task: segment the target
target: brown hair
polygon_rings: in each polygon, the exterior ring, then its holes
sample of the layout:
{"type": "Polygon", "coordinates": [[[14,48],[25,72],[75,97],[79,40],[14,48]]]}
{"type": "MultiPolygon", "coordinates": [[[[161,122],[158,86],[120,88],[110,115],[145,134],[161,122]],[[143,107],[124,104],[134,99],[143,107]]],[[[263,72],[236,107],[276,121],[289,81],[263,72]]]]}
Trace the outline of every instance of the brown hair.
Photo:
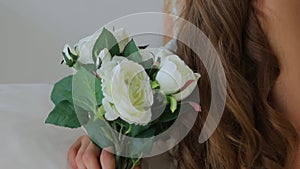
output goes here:
{"type": "MultiPolygon", "coordinates": [[[[225,71],[227,82],[227,90],[226,107],[220,123],[216,131],[208,141],[203,144],[198,143],[198,138],[210,105],[210,85],[206,70],[200,60],[191,49],[178,41],[178,54],[191,68],[200,72],[202,76],[199,83],[202,111],[199,115],[196,123],[191,131],[188,135],[178,146],[175,152],[175,156],[178,162],[179,169],[245,169],[260,168],[277,169],[290,168],[293,160],[293,151],[298,141],[296,131],[284,115],[280,112],[276,111],[272,102],[271,94],[272,88],[280,72],[277,60],[271,50],[266,36],[263,31],[259,16],[263,17],[262,13],[256,8],[253,1],[249,0],[240,0],[236,1],[228,0],[186,0],[182,12],[181,17],[197,26],[204,32],[218,52],[225,71]]],[[[196,41],[182,25],[179,32],[180,37],[196,41]]]]}

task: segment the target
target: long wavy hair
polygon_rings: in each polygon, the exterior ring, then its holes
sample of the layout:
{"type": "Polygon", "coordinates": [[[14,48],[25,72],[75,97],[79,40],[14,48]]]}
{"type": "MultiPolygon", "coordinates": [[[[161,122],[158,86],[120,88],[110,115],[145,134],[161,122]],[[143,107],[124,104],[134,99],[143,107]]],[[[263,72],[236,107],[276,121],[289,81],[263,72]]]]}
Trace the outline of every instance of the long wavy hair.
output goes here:
{"type": "MultiPolygon", "coordinates": [[[[249,0],[185,0],[182,11],[181,17],[197,26],[202,30],[212,43],[219,55],[225,71],[227,82],[227,86],[226,107],[220,123],[217,129],[207,142],[200,144],[198,141],[199,134],[207,115],[210,104],[211,94],[209,79],[203,64],[191,49],[178,41],[178,54],[194,70],[200,72],[202,76],[199,83],[202,111],[199,115],[196,123],[186,138],[177,147],[174,154],[178,162],[178,169],[261,169],[265,168],[270,169],[277,169],[290,168],[293,162],[294,155],[294,151],[298,142],[298,138],[294,128],[283,113],[276,110],[272,102],[272,89],[278,76],[280,71],[277,59],[270,47],[268,40],[264,31],[262,22],[263,14],[257,7],[256,2],[249,0]]],[[[182,24],[178,36],[192,40],[193,38],[182,24]]]]}

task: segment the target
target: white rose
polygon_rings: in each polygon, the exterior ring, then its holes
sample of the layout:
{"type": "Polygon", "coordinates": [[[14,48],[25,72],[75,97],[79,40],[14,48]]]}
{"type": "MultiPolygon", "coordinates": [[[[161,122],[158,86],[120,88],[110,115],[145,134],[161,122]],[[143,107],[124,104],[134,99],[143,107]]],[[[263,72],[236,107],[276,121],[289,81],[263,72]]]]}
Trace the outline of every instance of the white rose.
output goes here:
{"type": "Polygon", "coordinates": [[[113,100],[111,96],[112,94],[112,89],[111,82],[113,75],[113,70],[117,65],[122,63],[123,61],[127,61],[127,59],[123,57],[114,56],[113,59],[114,60],[107,60],[103,63],[102,64],[99,70],[97,70],[97,72],[101,78],[102,80],[102,88],[103,94],[106,100],[107,100],[111,103],[113,103],[113,100]]]}
{"type": "Polygon", "coordinates": [[[94,62],[92,54],[93,48],[95,43],[98,36],[95,33],[94,35],[86,37],[80,40],[75,46],[75,48],[79,56],[78,61],[83,64],[94,64],[94,62]]]}
{"type": "Polygon", "coordinates": [[[150,84],[150,79],[142,66],[138,64],[123,57],[114,56],[112,60],[104,63],[98,71],[99,74],[102,79],[102,88],[104,96],[105,97],[102,102],[104,108],[106,112],[104,117],[111,122],[119,117],[125,121],[131,124],[137,124],[144,125],[150,122],[151,118],[151,108],[150,108],[153,103],[153,95],[152,90],[150,84]]]}
{"type": "MultiPolygon", "coordinates": [[[[99,31],[98,31],[92,35],[82,39],[75,45],[76,51],[77,52],[79,56],[78,61],[83,64],[94,64],[93,55],[92,55],[94,44],[95,46],[96,41],[101,33],[102,31],[103,30],[99,31]]],[[[119,46],[121,53],[124,49],[124,48],[129,41],[129,39],[128,35],[125,31],[124,29],[119,29],[111,33],[115,36],[115,37],[119,45],[119,46]]]]}
{"type": "Polygon", "coordinates": [[[177,101],[182,100],[190,95],[196,86],[197,84],[198,79],[200,78],[200,74],[196,73],[193,72],[178,56],[174,54],[170,55],[166,52],[167,56],[161,56],[161,60],[160,69],[157,74],[156,79],[160,86],[160,90],[167,94],[173,95],[175,97],[177,101]]]}
{"type": "Polygon", "coordinates": [[[108,49],[107,48],[103,48],[105,49],[101,50],[98,56],[97,62],[96,63],[97,67],[101,64],[99,63],[101,59],[102,64],[103,64],[110,61],[111,61],[112,56],[111,55],[108,49]]]}

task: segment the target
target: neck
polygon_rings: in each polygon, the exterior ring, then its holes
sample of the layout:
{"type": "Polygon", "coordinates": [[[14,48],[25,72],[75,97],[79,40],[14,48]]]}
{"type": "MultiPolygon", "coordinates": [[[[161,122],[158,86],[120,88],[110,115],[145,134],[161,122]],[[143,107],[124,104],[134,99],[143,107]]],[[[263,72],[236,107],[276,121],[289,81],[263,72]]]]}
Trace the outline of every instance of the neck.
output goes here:
{"type": "Polygon", "coordinates": [[[284,113],[284,116],[287,116],[296,129],[298,133],[299,136],[300,134],[300,90],[299,86],[300,82],[300,70],[299,65],[297,68],[293,68],[298,69],[286,74],[282,73],[279,77],[274,87],[273,92],[273,97],[275,101],[277,108],[279,111],[284,113]]]}
{"type": "MultiPolygon", "coordinates": [[[[299,55],[300,51],[299,45],[300,33],[299,31],[300,27],[300,19],[299,21],[300,9],[299,11],[300,5],[299,0],[284,1],[266,0],[262,0],[260,6],[261,10],[264,14],[262,18],[263,27],[265,31],[269,41],[270,45],[278,60],[280,69],[281,70],[280,75],[273,89],[273,99],[276,105],[278,111],[282,112],[282,116],[287,116],[296,129],[300,137],[300,85],[300,59],[299,55]]],[[[297,151],[290,153],[295,153],[295,169],[300,169],[300,144],[297,151]]]]}
{"type": "Polygon", "coordinates": [[[274,87],[273,93],[274,95],[274,99],[279,111],[285,113],[297,129],[300,136],[300,90],[299,86],[300,82],[300,56],[299,58],[300,47],[299,43],[300,35],[299,28],[300,30],[300,21],[298,16],[300,15],[300,4],[298,0],[284,1],[263,0],[261,5],[262,11],[264,11],[265,16],[263,22],[265,31],[270,43],[272,49],[276,55],[279,63],[280,71],[280,75],[277,82],[274,87]]]}
{"type": "Polygon", "coordinates": [[[299,169],[300,167],[300,159],[299,161],[300,157],[300,144],[295,152],[294,165],[293,163],[292,169],[299,169]]]}
{"type": "MultiPolygon", "coordinates": [[[[276,108],[279,112],[283,112],[282,113],[283,118],[287,117],[292,124],[295,128],[299,137],[298,140],[300,140],[300,90],[299,86],[300,82],[300,73],[296,72],[300,72],[300,68],[298,65],[297,67],[293,67],[294,71],[288,73],[282,72],[281,73],[273,89],[273,101],[275,102],[276,108]]],[[[290,152],[290,153],[294,153],[294,160],[292,169],[300,169],[300,145],[298,142],[298,147],[296,148],[294,152],[290,152]]]]}

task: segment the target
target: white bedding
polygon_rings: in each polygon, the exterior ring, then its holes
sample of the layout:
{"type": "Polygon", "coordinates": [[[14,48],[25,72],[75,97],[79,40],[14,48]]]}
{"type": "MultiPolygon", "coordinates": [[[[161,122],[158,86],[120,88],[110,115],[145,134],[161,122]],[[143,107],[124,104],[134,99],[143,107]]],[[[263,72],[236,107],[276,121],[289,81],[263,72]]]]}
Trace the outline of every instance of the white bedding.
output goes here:
{"type": "Polygon", "coordinates": [[[50,100],[50,93],[53,85],[38,84],[28,85],[18,85],[8,84],[6,85],[0,85],[0,132],[1,136],[0,141],[0,169],[64,169],[69,168],[67,165],[66,154],[69,146],[74,142],[76,138],[84,133],[81,129],[74,130],[66,129],[44,124],[45,119],[53,107],[53,105],[50,100]]]}

